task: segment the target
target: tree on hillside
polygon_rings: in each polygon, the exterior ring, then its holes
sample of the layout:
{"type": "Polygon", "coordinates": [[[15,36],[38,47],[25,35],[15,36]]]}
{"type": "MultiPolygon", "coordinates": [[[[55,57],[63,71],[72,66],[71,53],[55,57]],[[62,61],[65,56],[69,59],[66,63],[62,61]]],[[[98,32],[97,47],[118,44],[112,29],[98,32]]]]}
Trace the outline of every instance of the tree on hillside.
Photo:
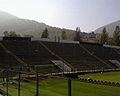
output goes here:
{"type": "Polygon", "coordinates": [[[48,29],[46,27],[41,36],[41,38],[48,38],[48,29]]]}
{"type": "Polygon", "coordinates": [[[80,37],[80,32],[81,32],[79,27],[77,27],[76,30],[75,34],[74,41],[80,41],[81,40],[80,37]]]}
{"type": "Polygon", "coordinates": [[[4,33],[4,36],[8,37],[9,36],[9,32],[7,31],[2,32],[4,33]]]}
{"type": "Polygon", "coordinates": [[[62,40],[66,40],[67,38],[65,30],[63,30],[61,36],[62,40]]]}
{"type": "Polygon", "coordinates": [[[20,34],[16,34],[16,32],[12,31],[10,31],[9,34],[10,37],[20,37],[20,34]]]}
{"type": "Polygon", "coordinates": [[[104,29],[103,27],[102,35],[101,33],[100,40],[101,45],[102,44],[106,44],[108,41],[108,34],[105,27],[104,29]]]}
{"type": "Polygon", "coordinates": [[[117,25],[113,34],[112,43],[115,45],[120,45],[120,27],[118,26],[117,25]]]}
{"type": "Polygon", "coordinates": [[[9,37],[21,37],[21,35],[19,34],[15,34],[17,33],[13,31],[7,32],[9,31],[5,31],[4,34],[4,36],[9,37]]]}
{"type": "Polygon", "coordinates": [[[33,38],[34,36],[30,34],[24,34],[24,37],[29,37],[33,38]]]}

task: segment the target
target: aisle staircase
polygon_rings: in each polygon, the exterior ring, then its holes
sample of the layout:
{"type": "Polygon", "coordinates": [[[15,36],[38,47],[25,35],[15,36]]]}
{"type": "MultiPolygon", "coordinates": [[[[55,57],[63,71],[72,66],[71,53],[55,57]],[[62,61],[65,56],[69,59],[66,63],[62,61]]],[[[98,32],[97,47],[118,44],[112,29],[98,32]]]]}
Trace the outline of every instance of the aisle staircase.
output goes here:
{"type": "Polygon", "coordinates": [[[119,69],[120,67],[120,62],[117,60],[109,60],[109,63],[110,61],[113,65],[114,63],[119,69]]]}
{"type": "Polygon", "coordinates": [[[51,60],[51,62],[55,64],[55,65],[59,67],[59,69],[63,72],[71,72],[72,71],[70,67],[66,65],[63,61],[59,60],[51,60]]]}

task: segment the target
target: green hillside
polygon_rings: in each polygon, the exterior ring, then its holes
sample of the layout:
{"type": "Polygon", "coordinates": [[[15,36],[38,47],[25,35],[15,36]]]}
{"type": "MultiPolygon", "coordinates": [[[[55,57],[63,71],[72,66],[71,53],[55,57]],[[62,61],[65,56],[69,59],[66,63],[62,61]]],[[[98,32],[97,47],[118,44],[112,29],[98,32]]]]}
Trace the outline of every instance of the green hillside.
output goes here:
{"type": "MultiPolygon", "coordinates": [[[[56,35],[56,37],[60,36],[61,38],[61,34],[63,30],[63,28],[53,27],[41,22],[38,22],[34,20],[31,20],[20,18],[6,12],[0,11],[0,36],[1,36],[5,35],[2,33],[5,31],[15,31],[16,33],[22,35],[20,36],[24,36],[24,34],[33,35],[35,37],[41,37],[42,33],[45,29],[46,27],[48,30],[49,36],[47,36],[51,39],[54,39],[55,37],[56,35]]],[[[64,29],[66,33],[68,41],[69,40],[73,40],[74,36],[75,30],[68,29],[64,29]]]]}

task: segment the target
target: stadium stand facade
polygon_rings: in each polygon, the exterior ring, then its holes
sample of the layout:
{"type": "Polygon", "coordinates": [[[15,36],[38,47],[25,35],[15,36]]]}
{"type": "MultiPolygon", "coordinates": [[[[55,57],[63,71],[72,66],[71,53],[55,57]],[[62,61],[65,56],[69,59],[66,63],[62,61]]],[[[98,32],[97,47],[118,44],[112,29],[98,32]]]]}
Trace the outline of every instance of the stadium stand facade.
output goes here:
{"type": "MultiPolygon", "coordinates": [[[[80,44],[77,42],[68,42],[64,41],[60,42],[47,41],[43,40],[44,41],[39,41],[35,39],[31,41],[31,39],[27,40],[29,39],[20,40],[20,37],[19,40],[1,40],[0,43],[7,49],[16,56],[20,58],[20,60],[21,60],[27,64],[29,64],[25,66],[31,67],[33,70],[37,70],[42,73],[51,73],[60,72],[60,70],[59,66],[55,65],[51,60],[60,60],[64,63],[69,67],[70,67],[72,71],[90,70],[99,69],[103,69],[101,70],[108,69],[112,69],[117,68],[117,66],[109,61],[110,60],[116,60],[120,61],[120,58],[119,49],[112,48],[106,47],[100,44],[86,43],[80,43],[80,44]]],[[[24,69],[24,67],[16,60],[15,60],[14,56],[12,56],[3,50],[3,49],[0,45],[0,62],[1,68],[19,68],[24,69]]]]}

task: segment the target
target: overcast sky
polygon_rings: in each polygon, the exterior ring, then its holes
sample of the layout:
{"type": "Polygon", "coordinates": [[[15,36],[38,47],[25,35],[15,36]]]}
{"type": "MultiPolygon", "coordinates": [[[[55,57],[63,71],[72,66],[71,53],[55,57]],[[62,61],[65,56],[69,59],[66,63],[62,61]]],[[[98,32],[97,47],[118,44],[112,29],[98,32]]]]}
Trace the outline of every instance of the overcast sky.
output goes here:
{"type": "Polygon", "coordinates": [[[82,31],[91,31],[97,29],[97,28],[109,23],[119,20],[120,20],[120,0],[0,0],[0,10],[8,12],[16,16],[21,18],[30,19],[45,23],[49,25],[64,28],[74,29],[78,26],[80,27],[82,31]]]}

